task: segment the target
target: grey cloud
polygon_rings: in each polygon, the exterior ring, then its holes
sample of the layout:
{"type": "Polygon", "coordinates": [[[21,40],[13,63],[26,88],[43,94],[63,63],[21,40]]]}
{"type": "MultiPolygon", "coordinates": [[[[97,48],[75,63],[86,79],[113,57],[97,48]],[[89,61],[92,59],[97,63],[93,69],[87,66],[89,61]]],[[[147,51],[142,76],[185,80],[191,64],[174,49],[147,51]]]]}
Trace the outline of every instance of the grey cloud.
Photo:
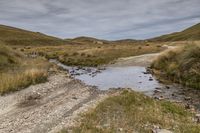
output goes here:
{"type": "Polygon", "coordinates": [[[200,22],[200,0],[128,0],[61,0],[0,0],[0,23],[2,24],[14,26],[40,32],[64,38],[68,38],[80,36],[91,36],[99,38],[110,39],[136,38],[137,39],[149,38],[155,36],[181,30],[196,23],[200,22]]]}

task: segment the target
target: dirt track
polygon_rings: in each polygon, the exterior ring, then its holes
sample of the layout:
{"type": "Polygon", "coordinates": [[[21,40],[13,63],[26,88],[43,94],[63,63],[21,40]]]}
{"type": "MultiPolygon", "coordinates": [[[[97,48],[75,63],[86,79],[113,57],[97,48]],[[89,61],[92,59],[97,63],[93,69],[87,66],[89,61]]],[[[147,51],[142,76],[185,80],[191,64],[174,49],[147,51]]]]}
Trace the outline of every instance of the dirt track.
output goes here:
{"type": "Polygon", "coordinates": [[[146,54],[137,56],[126,57],[124,58],[120,58],[117,60],[116,61],[114,64],[110,64],[107,66],[112,67],[120,67],[135,66],[141,66],[146,67],[150,65],[157,57],[167,51],[178,48],[177,46],[169,46],[165,45],[167,46],[162,46],[166,48],[167,49],[159,53],[146,54]]]}
{"type": "Polygon", "coordinates": [[[64,74],[59,74],[50,77],[48,82],[42,84],[31,86],[26,89],[19,91],[15,93],[0,97],[0,133],[5,133],[9,132],[14,133],[41,133],[52,132],[52,133],[60,131],[63,127],[68,128],[74,125],[79,116],[78,114],[85,112],[89,109],[93,107],[100,101],[107,97],[107,94],[100,92],[93,87],[88,86],[79,81],[70,78],[64,74]]]}

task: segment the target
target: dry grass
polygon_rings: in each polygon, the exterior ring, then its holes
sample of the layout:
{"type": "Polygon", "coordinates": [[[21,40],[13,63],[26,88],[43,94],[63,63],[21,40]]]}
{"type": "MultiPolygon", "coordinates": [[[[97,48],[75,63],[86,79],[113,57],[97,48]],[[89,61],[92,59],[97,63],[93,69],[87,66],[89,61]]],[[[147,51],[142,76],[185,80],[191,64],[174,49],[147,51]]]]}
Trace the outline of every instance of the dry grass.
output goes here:
{"type": "MultiPolygon", "coordinates": [[[[107,98],[106,100],[102,102],[93,110],[86,114],[82,118],[82,123],[78,126],[72,129],[73,132],[82,133],[91,133],[96,132],[100,133],[123,132],[131,132],[148,133],[152,132],[155,126],[159,126],[161,128],[168,129],[177,133],[198,133],[200,130],[200,126],[194,123],[192,119],[193,115],[185,110],[182,106],[174,104],[169,102],[163,101],[157,101],[146,96],[142,94],[130,91],[123,91],[120,95],[107,98]]],[[[64,129],[62,132],[66,132],[64,129]]]]}
{"type": "Polygon", "coordinates": [[[19,90],[24,88],[32,84],[43,82],[47,79],[47,71],[50,66],[48,62],[45,59],[41,58],[29,58],[24,55],[19,51],[15,50],[13,50],[7,46],[4,45],[0,43],[0,94],[3,94],[19,90]]]}
{"type": "Polygon", "coordinates": [[[180,83],[187,86],[195,88],[200,89],[200,44],[198,43],[196,44],[190,44],[175,50],[170,51],[162,55],[152,64],[152,68],[154,68],[155,73],[162,78],[170,80],[174,82],[180,83]]]}
{"type": "Polygon", "coordinates": [[[46,70],[36,69],[37,68],[33,68],[31,69],[27,69],[23,72],[6,73],[4,73],[0,74],[0,94],[4,94],[4,93],[16,91],[26,87],[32,84],[40,83],[46,81],[47,77],[47,72],[46,70]]]}
{"type": "Polygon", "coordinates": [[[49,59],[54,58],[58,59],[60,61],[65,64],[69,65],[88,66],[96,66],[106,64],[111,62],[121,57],[125,57],[138,55],[157,52],[162,50],[163,48],[155,44],[152,44],[146,45],[146,43],[139,42],[125,43],[109,42],[109,44],[102,44],[84,43],[73,45],[54,46],[42,47],[32,47],[29,49],[25,49],[24,53],[25,52],[29,54],[32,53],[37,52],[39,55],[44,56],[49,59]]]}

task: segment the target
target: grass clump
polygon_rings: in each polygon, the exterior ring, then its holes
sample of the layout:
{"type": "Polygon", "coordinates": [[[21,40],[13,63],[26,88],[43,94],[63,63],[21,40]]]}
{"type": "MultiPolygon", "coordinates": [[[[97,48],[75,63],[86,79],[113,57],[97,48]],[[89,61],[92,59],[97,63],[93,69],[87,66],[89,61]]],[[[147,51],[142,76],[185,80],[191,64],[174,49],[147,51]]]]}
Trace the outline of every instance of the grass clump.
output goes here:
{"type": "Polygon", "coordinates": [[[157,75],[164,79],[170,80],[174,82],[183,84],[183,85],[198,89],[200,89],[200,45],[198,44],[191,44],[193,45],[188,45],[178,49],[171,51],[168,52],[163,55],[160,56],[152,65],[152,67],[157,75]]]}
{"type": "Polygon", "coordinates": [[[8,73],[4,73],[0,74],[0,94],[4,94],[4,93],[16,91],[26,87],[32,84],[40,83],[46,81],[47,77],[47,72],[44,70],[38,69],[34,68],[36,69],[28,69],[24,71],[19,73],[20,72],[8,73]]]}
{"type": "Polygon", "coordinates": [[[194,123],[192,119],[193,116],[194,115],[186,111],[185,111],[183,107],[169,102],[163,101],[157,101],[146,96],[142,94],[130,91],[124,91],[116,96],[110,97],[105,100],[98,105],[95,109],[84,115],[83,114],[82,123],[77,127],[73,128],[73,132],[94,132],[105,133],[122,131],[123,132],[136,132],[145,133],[152,132],[152,129],[154,129],[154,126],[159,126],[160,128],[167,129],[179,133],[188,132],[192,133],[196,133],[200,131],[200,126],[194,123]]]}
{"type": "Polygon", "coordinates": [[[20,51],[14,50],[0,43],[0,95],[11,92],[19,90],[24,88],[32,84],[40,83],[45,81],[47,78],[47,71],[49,67],[50,67],[48,62],[41,58],[29,58],[22,54],[20,51]]]}

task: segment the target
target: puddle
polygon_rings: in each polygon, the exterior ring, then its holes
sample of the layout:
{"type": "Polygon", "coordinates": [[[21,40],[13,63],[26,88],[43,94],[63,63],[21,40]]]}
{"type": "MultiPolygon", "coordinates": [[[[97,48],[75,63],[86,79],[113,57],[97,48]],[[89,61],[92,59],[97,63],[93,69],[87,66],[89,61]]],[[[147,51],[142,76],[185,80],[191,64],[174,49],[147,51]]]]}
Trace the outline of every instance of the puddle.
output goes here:
{"type": "Polygon", "coordinates": [[[61,63],[56,60],[50,60],[50,62],[57,64],[57,65],[66,70],[76,79],[78,79],[89,85],[95,86],[102,90],[107,90],[111,88],[130,88],[136,91],[141,92],[148,96],[153,97],[160,100],[165,99],[175,102],[181,102],[185,104],[186,105],[193,105],[196,109],[200,111],[200,107],[199,92],[195,92],[194,88],[188,91],[189,88],[184,87],[178,84],[172,84],[168,85],[160,83],[150,74],[144,73],[146,72],[146,68],[142,66],[133,66],[113,67],[111,66],[104,68],[82,67],[84,68],[76,67],[70,67],[65,65],[61,63]]]}
{"type": "Polygon", "coordinates": [[[145,67],[136,66],[128,67],[106,67],[106,69],[102,68],[96,69],[98,68],[86,67],[82,68],[74,67],[70,67],[63,64],[55,60],[53,60],[49,61],[55,63],[59,66],[69,71],[70,74],[76,79],[78,79],[89,85],[96,86],[100,89],[102,90],[106,90],[110,88],[130,88],[136,91],[138,91],[146,93],[152,93],[155,88],[157,88],[161,87],[161,84],[157,83],[159,82],[153,78],[151,74],[144,74],[146,71],[145,67]]]}

